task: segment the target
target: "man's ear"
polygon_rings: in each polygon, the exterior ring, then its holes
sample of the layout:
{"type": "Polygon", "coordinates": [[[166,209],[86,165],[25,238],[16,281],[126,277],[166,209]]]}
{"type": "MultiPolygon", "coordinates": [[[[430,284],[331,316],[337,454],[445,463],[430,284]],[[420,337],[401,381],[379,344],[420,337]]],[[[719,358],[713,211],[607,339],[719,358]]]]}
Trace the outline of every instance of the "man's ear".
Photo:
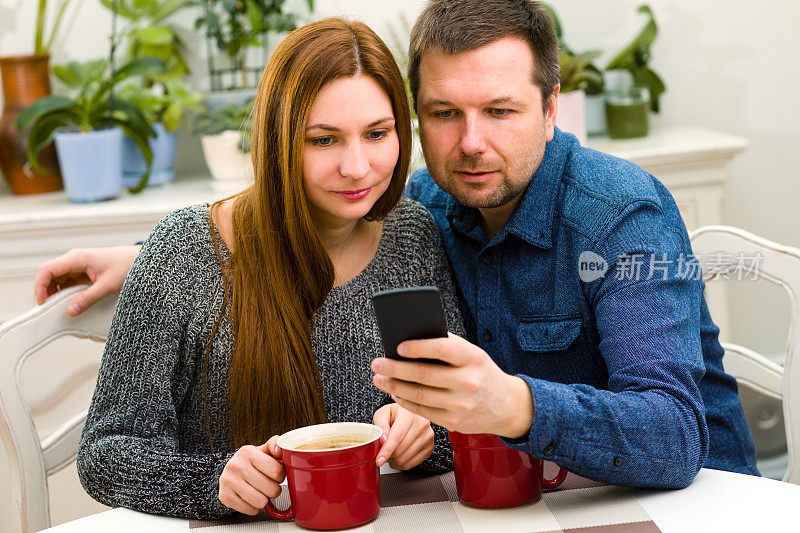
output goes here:
{"type": "Polygon", "coordinates": [[[554,136],[554,131],[556,120],[558,101],[558,96],[560,92],[560,82],[554,88],[547,101],[547,110],[545,114],[545,118],[546,138],[548,142],[552,140],[554,136]]]}

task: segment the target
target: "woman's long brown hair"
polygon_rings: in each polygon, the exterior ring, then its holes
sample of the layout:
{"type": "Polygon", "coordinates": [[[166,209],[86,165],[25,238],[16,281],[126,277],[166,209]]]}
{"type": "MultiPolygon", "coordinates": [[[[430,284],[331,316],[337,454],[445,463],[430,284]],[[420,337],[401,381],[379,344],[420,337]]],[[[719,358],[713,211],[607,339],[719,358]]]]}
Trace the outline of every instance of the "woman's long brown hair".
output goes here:
{"type": "Polygon", "coordinates": [[[323,303],[335,280],[334,268],[314,226],[302,183],[303,151],[309,112],[320,89],[331,80],[359,75],[372,77],[386,92],[392,103],[401,151],[388,189],[367,214],[366,220],[382,220],[396,204],[402,195],[411,154],[410,111],[402,77],[388,47],[365,24],[332,17],[303,26],[289,34],[278,46],[266,66],[259,85],[253,115],[252,156],[255,175],[254,185],[235,197],[233,212],[234,247],[228,264],[222,266],[225,282],[224,303],[207,348],[203,369],[205,418],[209,425],[205,382],[211,344],[229,300],[235,345],[229,364],[229,410],[232,445],[261,444],[274,434],[327,420],[320,376],[312,350],[310,325],[313,314],[323,303]]]}

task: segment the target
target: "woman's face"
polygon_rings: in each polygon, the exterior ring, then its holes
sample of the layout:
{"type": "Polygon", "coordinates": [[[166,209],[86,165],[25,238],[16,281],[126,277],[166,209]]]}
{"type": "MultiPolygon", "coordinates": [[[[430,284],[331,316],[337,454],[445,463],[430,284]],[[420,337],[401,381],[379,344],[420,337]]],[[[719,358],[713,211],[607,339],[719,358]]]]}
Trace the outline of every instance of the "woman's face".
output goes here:
{"type": "Polygon", "coordinates": [[[314,215],[329,219],[351,221],[364,217],[389,186],[399,155],[399,142],[390,98],[377,82],[365,75],[332,80],[321,89],[310,110],[303,155],[303,181],[304,189],[314,215]]]}

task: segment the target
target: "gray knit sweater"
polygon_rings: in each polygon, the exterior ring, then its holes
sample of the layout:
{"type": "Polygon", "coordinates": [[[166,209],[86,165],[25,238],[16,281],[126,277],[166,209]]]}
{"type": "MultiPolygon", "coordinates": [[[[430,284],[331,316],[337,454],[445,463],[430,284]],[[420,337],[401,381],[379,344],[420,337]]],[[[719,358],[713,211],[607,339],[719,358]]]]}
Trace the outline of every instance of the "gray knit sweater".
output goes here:
{"type": "MultiPolygon", "coordinates": [[[[223,301],[222,273],[213,248],[207,204],[178,209],[160,221],[144,244],[125,281],[107,341],[97,384],[79,447],[77,466],[83,487],[95,499],[107,505],[127,507],[145,512],[193,518],[218,518],[233,512],[218,501],[218,479],[233,451],[229,443],[227,365],[233,346],[230,318],[225,314],[213,342],[208,369],[208,405],[214,454],[209,446],[202,406],[203,354],[223,301]]],[[[371,383],[370,360],[383,354],[370,297],[376,290],[433,284],[440,288],[450,331],[464,335],[454,287],[435,221],[422,205],[404,198],[386,220],[376,255],[357,277],[333,289],[312,320],[312,346],[323,384],[328,420],[370,422],[375,411],[391,399],[371,383]]],[[[419,468],[441,472],[452,467],[446,431],[435,426],[435,451],[419,468]]],[[[223,261],[230,255],[217,232],[223,261]]]]}

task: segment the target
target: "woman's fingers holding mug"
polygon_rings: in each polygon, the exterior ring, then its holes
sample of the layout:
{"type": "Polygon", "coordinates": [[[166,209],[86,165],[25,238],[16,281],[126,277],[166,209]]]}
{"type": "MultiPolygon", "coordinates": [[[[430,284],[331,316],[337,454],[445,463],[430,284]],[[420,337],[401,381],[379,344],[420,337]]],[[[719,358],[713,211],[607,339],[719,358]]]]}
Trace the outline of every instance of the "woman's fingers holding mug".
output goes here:
{"type": "Polygon", "coordinates": [[[390,461],[390,467],[400,470],[406,470],[416,466],[425,459],[433,452],[434,446],[434,434],[429,422],[424,418],[415,416],[415,419],[411,427],[396,449],[390,461]]]}
{"type": "Polygon", "coordinates": [[[254,469],[239,449],[225,466],[219,480],[219,500],[227,507],[246,514],[253,515],[266,504],[267,496],[256,490],[246,481],[247,477],[251,477],[254,469]],[[263,500],[263,505],[259,505],[263,500]]]}
{"type": "Polygon", "coordinates": [[[247,458],[254,469],[275,482],[280,483],[285,479],[285,471],[284,466],[273,457],[262,450],[269,445],[269,441],[260,447],[254,447],[253,453],[248,454],[247,458]]]}
{"type": "Polygon", "coordinates": [[[389,431],[387,438],[378,453],[376,465],[381,466],[390,458],[391,458],[411,427],[413,422],[413,415],[394,403],[393,409],[396,409],[389,431]],[[401,409],[402,413],[397,411],[401,409]]]}
{"type": "Polygon", "coordinates": [[[237,485],[235,491],[237,496],[241,498],[243,501],[257,510],[263,509],[267,504],[269,496],[264,494],[263,493],[247,483],[243,481],[237,485]]]}
{"type": "MultiPolygon", "coordinates": [[[[385,443],[388,437],[390,430],[392,414],[392,406],[397,404],[389,404],[383,406],[376,411],[373,416],[373,424],[378,426],[383,430],[383,434],[381,438],[381,444],[385,443]]],[[[381,455],[379,452],[379,458],[381,455]]]]}
{"type": "Polygon", "coordinates": [[[282,452],[281,448],[277,445],[277,441],[280,435],[273,435],[269,440],[257,448],[264,453],[269,455],[277,459],[282,459],[282,452]]]}
{"type": "Polygon", "coordinates": [[[245,501],[232,490],[228,491],[229,490],[223,491],[221,488],[219,495],[219,499],[221,503],[230,509],[252,516],[258,514],[260,508],[256,508],[245,501]]]}

